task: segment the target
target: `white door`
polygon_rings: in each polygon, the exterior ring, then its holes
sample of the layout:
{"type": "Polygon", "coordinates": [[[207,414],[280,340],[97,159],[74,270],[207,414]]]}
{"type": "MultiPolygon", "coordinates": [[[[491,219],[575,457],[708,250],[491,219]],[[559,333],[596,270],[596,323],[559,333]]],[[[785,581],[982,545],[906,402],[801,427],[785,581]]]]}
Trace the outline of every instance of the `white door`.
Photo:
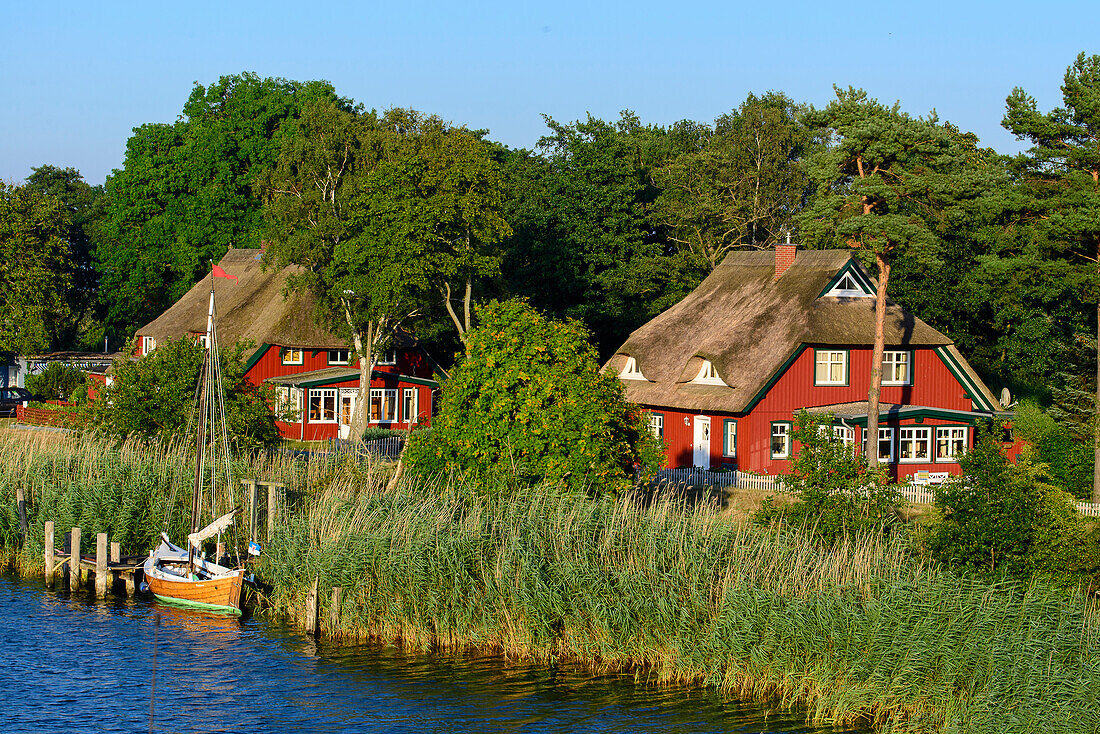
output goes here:
{"type": "Polygon", "coordinates": [[[339,404],[338,408],[339,438],[347,440],[350,435],[350,425],[355,405],[357,390],[353,389],[349,390],[343,389],[339,391],[339,404]]]}
{"type": "Polygon", "coordinates": [[[709,417],[703,416],[695,416],[694,421],[693,464],[704,469],[709,469],[710,465],[710,449],[711,421],[709,417]]]}

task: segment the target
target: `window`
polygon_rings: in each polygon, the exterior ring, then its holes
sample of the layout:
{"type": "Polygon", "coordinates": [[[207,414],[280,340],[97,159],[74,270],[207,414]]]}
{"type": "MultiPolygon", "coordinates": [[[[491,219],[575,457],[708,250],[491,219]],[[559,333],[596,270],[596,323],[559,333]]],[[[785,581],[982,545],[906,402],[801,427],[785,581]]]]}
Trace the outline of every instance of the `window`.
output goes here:
{"type": "Polygon", "coordinates": [[[844,350],[815,350],[815,372],[814,385],[846,385],[848,381],[848,352],[844,350]]]}
{"type": "Polygon", "coordinates": [[[736,458],[737,454],[737,421],[734,419],[724,419],[723,442],[723,456],[731,458],[736,458]]]}
{"type": "Polygon", "coordinates": [[[832,428],[834,437],[854,454],[855,449],[855,432],[852,427],[844,426],[833,426],[832,428]]]}
{"type": "Polygon", "coordinates": [[[209,349],[209,336],[206,334],[201,334],[197,336],[196,340],[199,345],[205,349],[209,349]]]}
{"type": "Polygon", "coordinates": [[[378,364],[383,365],[396,365],[396,350],[390,349],[380,354],[378,364]]]}
{"type": "Polygon", "coordinates": [[[142,354],[147,355],[153,352],[156,347],[156,342],[155,338],[148,336],[142,336],[142,354]]]}
{"type": "Polygon", "coordinates": [[[397,400],[397,389],[378,389],[372,388],[370,391],[370,422],[392,422],[396,421],[397,400]]]}
{"type": "Polygon", "coordinates": [[[628,357],[625,365],[619,375],[621,379],[645,380],[646,379],[641,372],[634,357],[628,357]]]}
{"type": "Polygon", "coordinates": [[[964,427],[936,427],[936,462],[957,462],[959,457],[967,449],[968,435],[968,429],[964,427]]]}
{"type": "Polygon", "coordinates": [[[337,389],[310,389],[309,394],[309,407],[308,414],[310,422],[327,423],[336,423],[336,409],[337,389]]]}
{"type": "Polygon", "coordinates": [[[894,463],[895,459],[894,450],[894,429],[891,427],[879,427],[879,442],[878,451],[880,463],[894,463]]]}
{"type": "Polygon", "coordinates": [[[791,423],[787,422],[777,422],[771,424],[771,458],[776,459],[784,459],[789,458],[791,451],[791,423]]]}
{"type": "Polygon", "coordinates": [[[846,272],[825,295],[839,297],[867,297],[871,295],[866,287],[861,285],[854,275],[850,272],[846,272]]]}
{"type": "Polygon", "coordinates": [[[699,372],[692,382],[700,384],[725,385],[724,381],[719,377],[713,364],[708,360],[704,359],[699,372]]]}
{"type": "Polygon", "coordinates": [[[300,389],[287,386],[278,386],[276,390],[275,413],[276,419],[286,422],[296,422],[299,418],[301,391],[300,389]]]}
{"type": "Polygon", "coordinates": [[[882,385],[910,385],[912,380],[911,367],[912,361],[911,352],[905,351],[886,351],[883,356],[882,371],[882,385]]]}
{"type": "Polygon", "coordinates": [[[281,363],[284,365],[300,365],[304,364],[304,353],[302,349],[298,348],[283,347],[280,351],[281,357],[281,363]]]}
{"type": "Polygon", "coordinates": [[[664,426],[664,414],[652,412],[648,414],[648,424],[651,431],[656,438],[663,438],[664,426]]]}
{"type": "Polygon", "coordinates": [[[418,417],[418,392],[417,388],[404,388],[402,395],[402,413],[404,421],[411,423],[416,422],[418,417]]]}
{"type": "Polygon", "coordinates": [[[346,349],[339,349],[335,350],[327,350],[327,364],[332,365],[345,365],[349,364],[350,358],[350,351],[346,349]]]}
{"type": "Polygon", "coordinates": [[[906,427],[900,429],[899,450],[899,461],[904,462],[928,462],[932,460],[932,439],[932,429],[928,427],[906,427]]]}

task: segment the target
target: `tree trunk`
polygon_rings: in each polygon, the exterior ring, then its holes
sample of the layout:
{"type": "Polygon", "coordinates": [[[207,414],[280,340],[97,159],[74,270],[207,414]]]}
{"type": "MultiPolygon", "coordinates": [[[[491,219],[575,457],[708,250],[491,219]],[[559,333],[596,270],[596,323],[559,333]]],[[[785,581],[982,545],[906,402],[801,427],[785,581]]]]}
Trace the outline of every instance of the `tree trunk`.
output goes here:
{"type": "Polygon", "coordinates": [[[444,303],[449,316],[454,324],[458,333],[460,339],[465,345],[466,339],[466,334],[471,328],[472,288],[472,278],[468,276],[466,280],[465,294],[463,302],[463,319],[460,320],[452,305],[451,300],[452,294],[450,284],[445,282],[444,285],[444,303]]]}
{"type": "MultiPolygon", "coordinates": [[[[1094,475],[1091,502],[1100,504],[1100,413],[1094,417],[1094,475]]],[[[1096,405],[1100,411],[1100,303],[1097,307],[1097,400],[1096,405]]],[[[1097,255],[1100,256],[1100,250],[1097,255]]]]}
{"type": "Polygon", "coordinates": [[[869,464],[873,469],[878,466],[879,405],[882,377],[882,363],[884,351],[886,304],[886,296],[891,264],[880,253],[876,253],[876,262],[879,272],[879,280],[876,297],[875,330],[870,384],[868,392],[868,408],[865,453],[869,464]]]}
{"type": "MultiPolygon", "coordinates": [[[[359,356],[360,377],[356,401],[349,430],[349,440],[361,441],[367,422],[367,412],[371,377],[375,363],[375,345],[385,323],[367,322],[366,333],[354,326],[349,304],[345,301],[344,306],[346,319],[351,331],[354,347],[359,356]]],[[[339,411],[339,401],[337,401],[337,411],[339,411]]]]}

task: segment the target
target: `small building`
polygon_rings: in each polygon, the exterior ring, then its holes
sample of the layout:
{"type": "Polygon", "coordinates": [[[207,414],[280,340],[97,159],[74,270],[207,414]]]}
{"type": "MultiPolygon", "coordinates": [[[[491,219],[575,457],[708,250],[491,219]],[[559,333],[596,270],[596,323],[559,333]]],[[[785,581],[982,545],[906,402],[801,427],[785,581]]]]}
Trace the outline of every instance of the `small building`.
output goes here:
{"type": "MultiPolygon", "coordinates": [[[[832,416],[832,431],[855,451],[864,444],[875,321],[876,281],[848,250],[799,251],[792,245],[779,245],[775,251],[733,252],[686,298],[635,331],[604,366],[622,378],[627,398],[648,410],[652,428],[666,442],[667,466],[723,467],[770,474],[787,473],[794,450],[792,432],[794,416],[802,409],[832,416]]],[[[887,301],[879,437],[880,460],[897,481],[920,472],[959,473],[958,457],[973,444],[975,425],[1002,411],[1000,404],[949,338],[895,303],[887,301]]]]}
{"type": "MultiPolygon", "coordinates": [[[[287,278],[298,269],[264,270],[261,249],[233,249],[218,264],[234,280],[207,275],[162,315],[136,332],[135,358],[150,353],[167,340],[188,337],[198,340],[205,339],[209,294],[213,283],[216,297],[218,338],[223,350],[240,341],[253,345],[245,364],[247,380],[257,386],[267,382],[276,388],[276,422],[283,437],[306,440],[347,438],[357,395],[359,369],[350,363],[350,349],[345,340],[316,321],[313,297],[297,291],[284,296],[287,278]]],[[[403,429],[414,423],[430,424],[434,392],[440,386],[433,378],[435,365],[414,336],[398,330],[394,335],[389,350],[380,357],[371,378],[368,411],[369,426],[403,429]]]]}

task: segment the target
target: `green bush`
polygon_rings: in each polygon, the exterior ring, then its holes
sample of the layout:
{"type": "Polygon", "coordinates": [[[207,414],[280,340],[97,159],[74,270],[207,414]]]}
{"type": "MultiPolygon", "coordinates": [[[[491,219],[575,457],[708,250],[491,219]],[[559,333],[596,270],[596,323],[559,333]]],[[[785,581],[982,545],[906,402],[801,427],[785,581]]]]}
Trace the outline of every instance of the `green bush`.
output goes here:
{"type": "Polygon", "coordinates": [[[1014,434],[1034,446],[1034,458],[1045,465],[1051,482],[1078,498],[1087,498],[1092,491],[1094,454],[1091,442],[1079,440],[1068,428],[1043,411],[1036,402],[1024,400],[1017,406],[1013,422],[1014,434]]]}
{"type": "MultiPolygon", "coordinates": [[[[86,406],[85,415],[91,422],[109,433],[119,436],[169,436],[186,431],[196,407],[196,390],[203,362],[203,348],[190,339],[179,339],[160,344],[153,353],[136,360],[127,360],[117,363],[113,383],[86,406]]],[[[225,395],[226,420],[230,437],[239,449],[273,446],[279,439],[272,407],[272,392],[270,386],[258,387],[244,380],[244,356],[247,346],[240,344],[220,355],[225,395]]]]}
{"type": "MultiPolygon", "coordinates": [[[[523,301],[508,301],[479,308],[479,327],[469,332],[466,355],[444,385],[439,409],[430,434],[415,434],[406,457],[413,468],[423,474],[452,472],[472,478],[492,475],[512,477],[520,484],[561,483],[580,488],[621,488],[630,485],[636,464],[651,473],[657,467],[662,449],[648,429],[639,408],[624,400],[622,385],[615,376],[601,373],[586,331],[578,322],[547,319],[523,301]]],[[[501,486],[499,482],[485,482],[482,486],[501,486]]]]}
{"type": "Polygon", "coordinates": [[[1015,464],[1010,463],[990,429],[978,429],[974,447],[960,458],[962,476],[948,481],[936,490],[935,504],[942,515],[930,532],[928,544],[932,556],[952,567],[987,574],[1000,574],[1024,577],[1043,575],[1064,583],[1079,583],[1095,576],[1098,564],[1096,544],[1076,510],[1073,497],[1052,483],[1046,465],[1033,461],[1033,449],[1025,448],[1015,464]]]}
{"type": "Polygon", "coordinates": [[[863,454],[856,454],[854,446],[846,445],[833,433],[831,416],[813,416],[803,409],[796,417],[792,437],[800,445],[792,458],[790,473],[779,477],[781,489],[797,498],[795,504],[780,508],[772,498],[767,498],[756,518],[761,523],[781,518],[804,527],[820,540],[831,543],[856,533],[879,532],[895,525],[897,517],[895,509],[904,503],[904,499],[895,487],[888,484],[881,470],[871,471],[863,454]]]}
{"type": "Polygon", "coordinates": [[[363,431],[362,438],[363,441],[370,441],[398,436],[403,436],[406,432],[402,430],[387,429],[374,426],[369,426],[363,431]]]}
{"type": "Polygon", "coordinates": [[[26,387],[37,400],[44,401],[53,400],[70,401],[79,390],[84,394],[77,394],[78,399],[86,397],[86,389],[88,381],[87,375],[80,369],[71,365],[60,362],[50,362],[44,371],[38,374],[28,375],[26,379],[26,387]]]}

